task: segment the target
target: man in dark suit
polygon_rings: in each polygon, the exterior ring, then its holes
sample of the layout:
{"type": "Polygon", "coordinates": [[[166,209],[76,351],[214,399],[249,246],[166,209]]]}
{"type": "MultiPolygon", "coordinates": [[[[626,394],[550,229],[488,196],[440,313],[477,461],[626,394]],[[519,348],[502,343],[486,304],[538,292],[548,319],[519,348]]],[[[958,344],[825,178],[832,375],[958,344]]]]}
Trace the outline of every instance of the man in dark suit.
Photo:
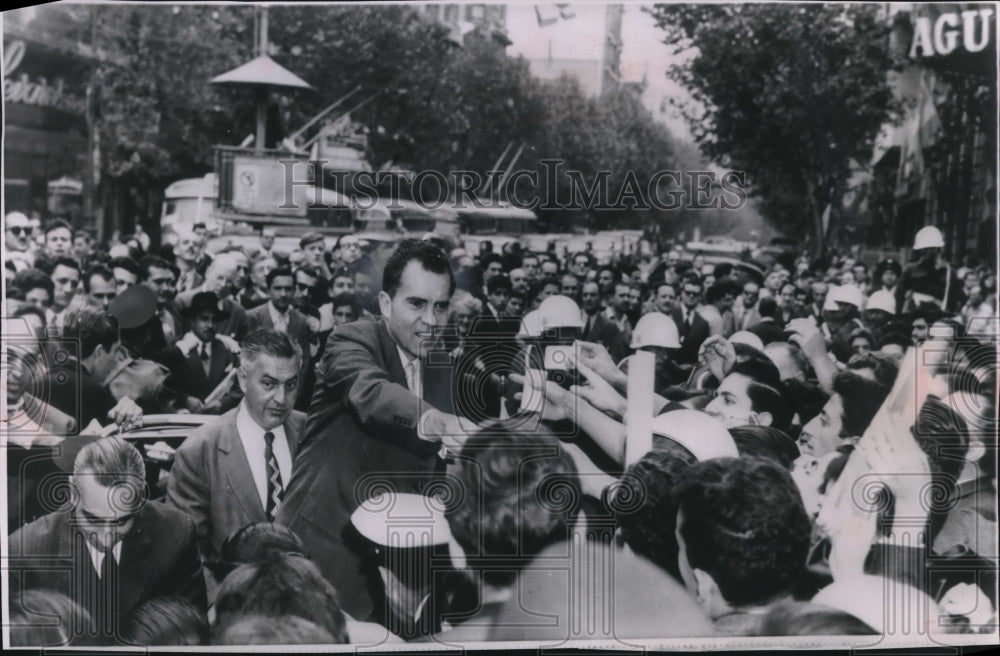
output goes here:
{"type": "Polygon", "coordinates": [[[600,290],[597,282],[585,282],[582,287],[581,297],[584,314],[583,340],[603,344],[616,363],[621,361],[627,355],[627,345],[621,332],[615,324],[604,316],[602,312],[600,290]]]}
{"type": "Polygon", "coordinates": [[[176,596],[186,599],[202,610],[206,608],[205,586],[195,538],[194,522],[182,513],[161,503],[145,502],[145,466],[139,450],[118,437],[82,440],[74,459],[70,441],[65,444],[60,464],[67,467],[72,457],[72,504],[26,525],[9,537],[12,595],[28,589],[48,588],[68,596],[91,614],[92,626],[72,628],[96,644],[119,645],[125,620],[133,609],[155,596],[176,596]]]}
{"type": "Polygon", "coordinates": [[[342,608],[356,619],[367,620],[381,594],[373,563],[365,559],[363,549],[351,541],[350,516],[362,501],[389,487],[401,492],[420,492],[443,472],[442,447],[458,448],[464,427],[450,411],[452,403],[451,371],[447,352],[429,351],[425,340],[435,326],[445,322],[454,282],[447,257],[430,242],[404,241],[386,264],[379,300],[382,318],[376,321],[362,320],[342,326],[332,333],[320,364],[305,434],[277,520],[297,534],[326,578],[336,587],[342,608]]]}
{"type": "Polygon", "coordinates": [[[205,274],[204,283],[196,289],[178,294],[175,300],[177,307],[182,310],[188,306],[196,293],[207,291],[215,292],[219,298],[219,308],[230,315],[218,328],[218,334],[229,337],[239,342],[246,336],[247,328],[246,311],[232,296],[235,291],[239,273],[240,259],[232,253],[220,253],[211,261],[205,274]]]}
{"type": "Polygon", "coordinates": [[[245,525],[273,520],[288,481],[305,424],[305,414],[294,410],[301,360],[286,335],[270,330],[259,330],[250,333],[242,346],[238,379],[245,395],[239,407],[193,431],[176,452],[168,484],[167,503],[185,512],[194,522],[202,555],[206,563],[214,562],[225,539],[245,525]]]}
{"type": "Polygon", "coordinates": [[[238,405],[241,394],[233,389],[235,372],[238,363],[236,354],[224,343],[215,337],[216,325],[229,316],[219,308],[217,296],[212,292],[201,292],[195,295],[190,306],[185,309],[184,314],[189,330],[178,342],[178,348],[185,352],[185,359],[172,369],[170,387],[183,393],[185,407],[193,413],[221,414],[238,405]],[[221,384],[224,390],[220,393],[214,392],[221,384]]]}
{"type": "Polygon", "coordinates": [[[693,365],[697,363],[699,351],[702,343],[707,339],[710,333],[710,327],[703,317],[696,311],[702,295],[703,285],[698,275],[691,272],[684,275],[680,283],[681,303],[676,307],[671,315],[680,332],[681,340],[681,347],[678,353],[678,363],[686,365],[693,365]]]}
{"type": "Polygon", "coordinates": [[[289,268],[278,268],[269,272],[266,277],[266,283],[269,296],[268,302],[247,311],[247,326],[249,331],[264,329],[274,330],[287,334],[293,343],[298,345],[302,350],[304,361],[308,361],[310,340],[312,334],[306,317],[298,310],[290,305],[295,289],[294,275],[289,268]]]}

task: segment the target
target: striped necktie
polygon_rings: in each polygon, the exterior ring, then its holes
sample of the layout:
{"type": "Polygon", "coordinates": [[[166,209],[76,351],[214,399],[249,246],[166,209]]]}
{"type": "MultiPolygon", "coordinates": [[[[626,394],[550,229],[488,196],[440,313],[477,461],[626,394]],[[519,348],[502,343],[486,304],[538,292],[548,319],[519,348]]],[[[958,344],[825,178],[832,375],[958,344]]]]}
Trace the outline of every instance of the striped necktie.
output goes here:
{"type": "Polygon", "coordinates": [[[266,503],[265,508],[268,520],[273,522],[275,518],[277,508],[281,503],[283,495],[283,487],[277,461],[273,451],[274,434],[269,431],[264,434],[265,444],[265,452],[267,483],[266,503]]]}

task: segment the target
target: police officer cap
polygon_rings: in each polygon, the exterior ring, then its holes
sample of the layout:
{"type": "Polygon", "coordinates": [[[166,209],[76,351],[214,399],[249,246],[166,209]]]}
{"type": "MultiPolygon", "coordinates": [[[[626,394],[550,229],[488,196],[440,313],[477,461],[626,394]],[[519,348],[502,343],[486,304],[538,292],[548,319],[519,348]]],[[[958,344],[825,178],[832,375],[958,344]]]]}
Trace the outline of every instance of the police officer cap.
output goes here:
{"type": "Polygon", "coordinates": [[[880,279],[883,272],[887,270],[891,270],[899,277],[902,273],[902,265],[895,259],[890,257],[885,259],[880,262],[877,268],[877,277],[880,279]]]}
{"type": "Polygon", "coordinates": [[[137,284],[128,288],[111,302],[108,308],[108,313],[115,317],[121,329],[127,329],[136,328],[143,325],[155,315],[157,310],[157,297],[154,291],[143,285],[137,284]]]}
{"type": "Polygon", "coordinates": [[[452,535],[444,514],[442,502],[434,498],[411,493],[382,492],[364,501],[351,515],[351,523],[364,538],[381,547],[391,548],[432,547],[436,545],[447,545],[452,535]]]}

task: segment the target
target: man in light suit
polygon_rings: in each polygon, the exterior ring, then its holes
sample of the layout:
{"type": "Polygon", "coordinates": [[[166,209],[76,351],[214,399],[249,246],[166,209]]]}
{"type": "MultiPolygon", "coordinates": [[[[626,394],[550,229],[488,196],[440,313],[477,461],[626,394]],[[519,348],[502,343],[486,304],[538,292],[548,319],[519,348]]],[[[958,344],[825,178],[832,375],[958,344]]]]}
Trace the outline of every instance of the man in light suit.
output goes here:
{"type": "Polygon", "coordinates": [[[321,572],[336,587],[342,608],[356,619],[365,620],[384,611],[377,573],[360,545],[351,541],[350,516],[360,503],[388,487],[400,492],[421,492],[443,473],[442,446],[458,450],[465,428],[450,411],[452,403],[452,373],[447,351],[428,353],[424,341],[435,326],[445,322],[454,282],[447,257],[431,243],[407,239],[387,261],[379,301],[382,318],[377,321],[362,320],[344,325],[332,333],[320,364],[305,433],[277,521],[291,529],[302,540],[321,572]]]}
{"type": "MultiPolygon", "coordinates": [[[[151,598],[178,595],[204,611],[206,607],[205,583],[197,549],[193,522],[186,515],[159,502],[146,502],[144,461],[136,448],[118,437],[102,438],[80,438],[64,441],[58,464],[71,472],[72,503],[17,530],[9,539],[11,593],[17,595],[22,590],[45,588],[64,594],[90,613],[92,626],[72,626],[74,637],[84,635],[90,644],[121,645],[125,620],[133,609],[151,598]]],[[[62,618],[65,626],[73,625],[69,618],[62,618]]]]}
{"type": "Polygon", "coordinates": [[[274,520],[289,480],[305,422],[305,414],[293,411],[299,378],[300,360],[287,336],[270,330],[259,330],[250,334],[242,345],[238,378],[245,397],[238,407],[193,431],[176,452],[168,484],[167,503],[185,512],[194,522],[202,555],[206,563],[214,562],[223,541],[236,530],[250,523],[274,520]]]}
{"type": "Polygon", "coordinates": [[[291,305],[295,285],[292,271],[287,268],[277,268],[267,273],[266,282],[269,298],[268,302],[247,311],[247,326],[249,331],[264,329],[274,330],[287,334],[293,343],[298,345],[302,350],[304,362],[308,360],[311,331],[306,317],[291,305]]]}

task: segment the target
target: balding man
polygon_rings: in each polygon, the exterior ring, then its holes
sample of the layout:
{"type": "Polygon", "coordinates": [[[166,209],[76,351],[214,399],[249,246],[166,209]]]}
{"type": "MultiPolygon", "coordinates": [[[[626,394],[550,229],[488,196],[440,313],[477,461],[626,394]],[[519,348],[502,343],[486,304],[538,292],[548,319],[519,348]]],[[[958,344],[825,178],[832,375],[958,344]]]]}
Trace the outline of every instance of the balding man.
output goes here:
{"type": "Polygon", "coordinates": [[[246,311],[233,297],[240,261],[234,253],[220,253],[212,261],[206,270],[204,282],[196,289],[179,294],[176,298],[176,305],[181,312],[190,305],[195,294],[201,292],[214,292],[219,298],[219,309],[230,314],[228,318],[220,322],[217,328],[217,335],[228,336],[239,342],[246,336],[247,330],[246,311]]]}
{"type": "Polygon", "coordinates": [[[17,272],[33,266],[34,257],[31,248],[32,229],[29,218],[21,212],[11,212],[5,218],[6,247],[8,260],[12,262],[17,272]]]}

